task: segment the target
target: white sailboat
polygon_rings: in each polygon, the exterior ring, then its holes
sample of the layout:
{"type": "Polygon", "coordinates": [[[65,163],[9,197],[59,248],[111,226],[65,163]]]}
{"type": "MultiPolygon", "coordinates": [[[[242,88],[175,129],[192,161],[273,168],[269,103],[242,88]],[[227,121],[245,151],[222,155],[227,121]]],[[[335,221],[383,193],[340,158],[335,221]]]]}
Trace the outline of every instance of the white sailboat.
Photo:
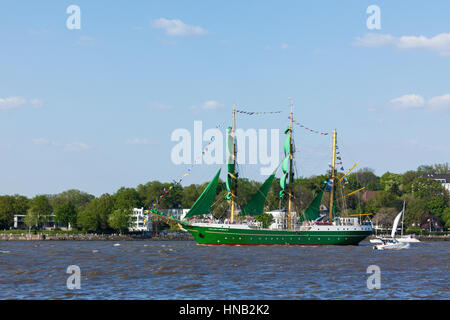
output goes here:
{"type": "MultiPolygon", "coordinates": [[[[382,250],[387,249],[403,249],[409,247],[409,243],[408,239],[414,239],[412,238],[404,238],[403,236],[399,238],[395,238],[395,234],[400,220],[404,215],[405,209],[405,201],[403,207],[399,214],[395,217],[391,233],[391,238],[379,238],[370,240],[371,243],[377,243],[374,249],[382,250]]],[[[403,232],[403,219],[402,221],[402,234],[403,232]]]]}
{"type": "MultiPolygon", "coordinates": [[[[404,218],[405,208],[405,201],[404,201],[402,213],[402,221],[401,232],[401,236],[398,238],[396,239],[400,242],[407,243],[417,243],[421,241],[414,237],[413,237],[410,235],[403,235],[404,218]]],[[[395,236],[395,233],[394,234],[395,236]]]]}
{"type": "MultiPolygon", "coordinates": [[[[403,230],[404,222],[403,224],[404,219],[405,207],[405,201],[401,212],[396,216],[391,233],[391,238],[394,238],[396,233],[398,224],[400,217],[402,218],[401,236],[395,239],[399,242],[404,243],[417,243],[421,241],[419,240],[414,237],[410,235],[403,235],[403,230]]],[[[369,240],[371,243],[376,244],[380,244],[382,243],[382,239],[390,239],[388,238],[377,237],[377,238],[369,240]]]]}

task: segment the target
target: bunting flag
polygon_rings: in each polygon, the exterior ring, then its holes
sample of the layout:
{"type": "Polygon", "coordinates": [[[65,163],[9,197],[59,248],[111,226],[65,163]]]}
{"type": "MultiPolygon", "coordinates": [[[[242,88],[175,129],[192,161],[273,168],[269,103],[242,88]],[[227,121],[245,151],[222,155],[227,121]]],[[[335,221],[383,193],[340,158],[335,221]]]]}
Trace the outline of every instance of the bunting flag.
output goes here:
{"type": "MultiPolygon", "coordinates": [[[[197,164],[200,158],[204,155],[207,150],[208,152],[208,148],[215,140],[215,136],[212,136],[207,144],[204,148],[201,154],[202,155],[198,155],[194,162],[178,180],[172,180],[173,184],[172,187],[171,185],[167,191],[164,187],[163,192],[159,197],[159,199],[163,199],[175,185],[179,184],[183,181],[184,177],[191,175],[191,171],[195,164],[197,164]]],[[[216,129],[219,129],[224,126],[225,123],[222,123],[215,126],[216,129]]],[[[153,203],[152,207],[156,207],[157,203],[153,203]]]]}
{"type": "MultiPolygon", "coordinates": [[[[340,151],[338,151],[339,149],[338,145],[336,145],[336,152],[337,156],[336,159],[340,161],[335,163],[341,165],[340,170],[341,171],[344,173],[345,173],[345,168],[344,168],[342,159],[340,151]]],[[[342,179],[344,180],[344,185],[347,185],[349,183],[346,176],[342,179]]]]}
{"type": "Polygon", "coordinates": [[[281,111],[262,112],[251,112],[240,110],[236,110],[237,114],[238,113],[249,115],[256,115],[273,114],[277,114],[283,112],[281,111]]]}
{"type": "MultiPolygon", "coordinates": [[[[329,135],[329,133],[325,132],[321,132],[317,130],[315,130],[305,126],[306,125],[301,124],[295,120],[293,120],[293,123],[298,126],[305,129],[306,130],[311,132],[314,133],[326,136],[327,135],[329,135]]],[[[290,119],[290,116],[287,118],[290,119]]]]}

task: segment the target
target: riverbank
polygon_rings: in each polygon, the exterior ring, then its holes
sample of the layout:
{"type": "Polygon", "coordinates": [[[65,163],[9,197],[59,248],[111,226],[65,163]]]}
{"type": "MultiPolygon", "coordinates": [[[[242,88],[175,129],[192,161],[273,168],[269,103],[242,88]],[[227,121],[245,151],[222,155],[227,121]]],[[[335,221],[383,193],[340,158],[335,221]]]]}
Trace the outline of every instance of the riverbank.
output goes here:
{"type": "MultiPolygon", "coordinates": [[[[136,241],[140,240],[161,241],[192,241],[195,239],[188,233],[161,233],[153,235],[147,234],[79,234],[61,233],[63,234],[53,233],[49,234],[43,233],[34,234],[26,233],[0,233],[0,241],[41,241],[45,240],[50,241],[136,241]]],[[[421,241],[450,241],[450,235],[421,235],[415,237],[421,241]]],[[[365,240],[374,239],[375,235],[366,238],[365,240]]]]}
{"type": "MultiPolygon", "coordinates": [[[[450,234],[446,234],[448,235],[420,235],[413,237],[421,241],[450,241],[450,234]]],[[[366,240],[373,239],[377,237],[378,236],[373,235],[368,237],[367,236],[366,240]]],[[[378,235],[379,237],[381,236],[390,237],[390,235],[378,235]]]]}
{"type": "Polygon", "coordinates": [[[24,233],[20,234],[6,233],[0,233],[0,241],[44,241],[42,240],[51,241],[136,241],[141,240],[164,241],[190,241],[195,239],[190,234],[184,233],[165,233],[153,235],[137,234],[66,234],[48,234],[42,233],[34,234],[24,233]]]}

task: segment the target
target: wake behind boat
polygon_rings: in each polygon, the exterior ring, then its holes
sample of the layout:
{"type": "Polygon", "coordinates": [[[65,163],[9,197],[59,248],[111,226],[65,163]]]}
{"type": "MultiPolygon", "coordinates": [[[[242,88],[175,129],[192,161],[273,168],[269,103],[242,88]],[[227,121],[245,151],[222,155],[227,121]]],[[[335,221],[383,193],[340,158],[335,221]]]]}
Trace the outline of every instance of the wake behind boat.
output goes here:
{"type": "Polygon", "coordinates": [[[376,245],[374,248],[374,249],[381,250],[396,250],[409,248],[410,244],[409,243],[399,242],[397,239],[393,238],[387,239],[389,238],[385,239],[381,239],[381,244],[376,245]]]}

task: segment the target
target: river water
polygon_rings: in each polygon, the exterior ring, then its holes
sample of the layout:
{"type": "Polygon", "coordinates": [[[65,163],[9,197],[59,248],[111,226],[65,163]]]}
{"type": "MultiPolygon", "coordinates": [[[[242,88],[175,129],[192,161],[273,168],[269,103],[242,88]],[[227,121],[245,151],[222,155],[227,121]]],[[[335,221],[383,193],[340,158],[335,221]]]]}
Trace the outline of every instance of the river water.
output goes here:
{"type": "Polygon", "coordinates": [[[0,299],[277,299],[450,299],[449,285],[450,281],[450,241],[413,243],[409,249],[380,251],[374,250],[369,242],[363,242],[358,246],[320,246],[316,247],[288,246],[213,246],[209,247],[199,246],[190,241],[20,241],[2,241],[0,245],[0,299]],[[67,289],[67,279],[72,275],[65,272],[70,264],[80,267],[80,289],[67,289]],[[371,264],[380,268],[380,289],[368,289],[367,282],[372,273],[367,273],[367,269],[371,264]]]}

